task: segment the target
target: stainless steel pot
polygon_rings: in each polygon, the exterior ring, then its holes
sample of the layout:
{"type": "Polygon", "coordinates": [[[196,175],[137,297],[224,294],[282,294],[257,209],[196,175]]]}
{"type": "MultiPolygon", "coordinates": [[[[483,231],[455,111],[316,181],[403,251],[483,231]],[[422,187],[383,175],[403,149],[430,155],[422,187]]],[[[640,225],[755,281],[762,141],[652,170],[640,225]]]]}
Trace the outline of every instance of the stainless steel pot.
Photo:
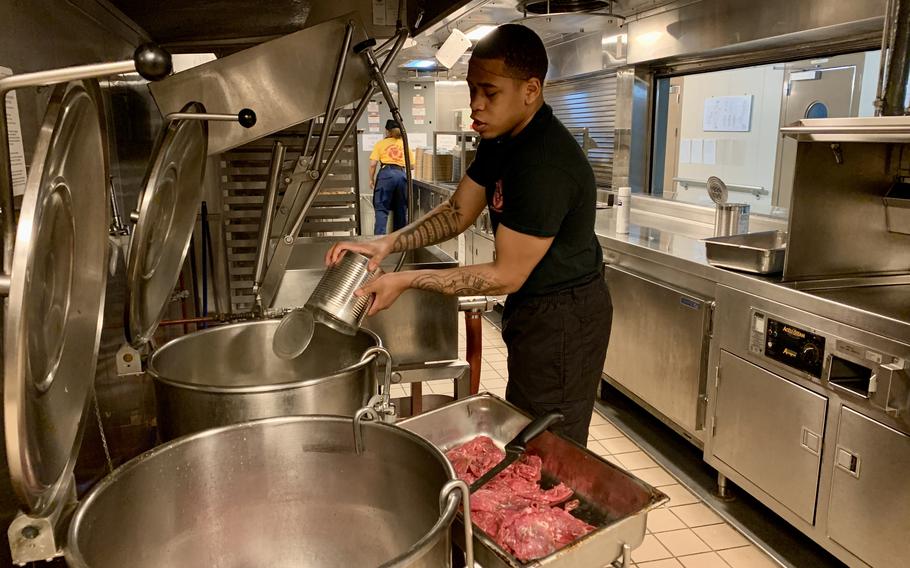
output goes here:
{"type": "Polygon", "coordinates": [[[351,336],[336,332],[324,326],[317,326],[311,343],[303,354],[292,360],[281,359],[273,352],[272,342],[279,320],[265,320],[226,325],[187,335],[170,342],[153,354],[148,369],[155,382],[158,410],[158,424],[162,439],[166,440],[205,429],[267,417],[312,414],[331,414],[351,416],[379,391],[375,357],[361,358],[367,350],[382,344],[377,335],[364,329],[351,336]]]}
{"type": "Polygon", "coordinates": [[[72,568],[197,568],[203,566],[293,568],[302,566],[341,567],[367,566],[436,568],[451,566],[451,525],[458,507],[460,489],[466,499],[467,490],[441,452],[425,440],[396,426],[333,416],[300,416],[261,420],[206,431],[165,444],[125,464],[99,483],[80,504],[70,525],[65,559],[72,568]]]}

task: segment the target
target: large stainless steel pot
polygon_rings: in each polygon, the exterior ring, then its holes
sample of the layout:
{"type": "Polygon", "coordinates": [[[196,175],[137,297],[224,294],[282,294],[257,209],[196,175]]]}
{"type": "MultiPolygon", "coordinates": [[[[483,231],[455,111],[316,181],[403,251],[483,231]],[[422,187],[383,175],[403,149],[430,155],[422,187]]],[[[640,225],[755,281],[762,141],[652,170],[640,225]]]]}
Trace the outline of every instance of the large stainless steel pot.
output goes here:
{"type": "Polygon", "coordinates": [[[196,568],[209,565],[224,568],[271,567],[451,567],[451,526],[459,503],[458,488],[467,493],[445,456],[426,440],[396,426],[333,416],[297,416],[261,420],[210,430],[176,440],[132,460],[101,481],[79,505],[69,529],[66,559],[72,568],[196,568]]]}
{"type": "Polygon", "coordinates": [[[378,392],[375,356],[361,359],[365,351],[381,344],[379,337],[364,329],[351,337],[318,325],[310,345],[301,356],[290,360],[280,359],[273,351],[272,342],[279,320],[245,322],[213,328],[181,337],[165,345],[150,358],[149,371],[155,381],[158,409],[158,424],[162,439],[167,440],[200,430],[267,417],[312,414],[330,414],[351,416],[378,392]]]}

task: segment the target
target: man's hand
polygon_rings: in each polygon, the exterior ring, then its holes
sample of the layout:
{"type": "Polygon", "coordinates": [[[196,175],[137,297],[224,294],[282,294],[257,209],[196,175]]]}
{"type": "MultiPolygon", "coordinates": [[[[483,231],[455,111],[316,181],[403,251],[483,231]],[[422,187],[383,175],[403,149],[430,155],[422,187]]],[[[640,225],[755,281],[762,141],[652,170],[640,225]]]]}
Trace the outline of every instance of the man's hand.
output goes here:
{"type": "Polygon", "coordinates": [[[366,284],[355,292],[355,296],[359,297],[364,295],[371,294],[375,295],[373,302],[367,315],[371,316],[387,308],[398,299],[398,298],[405,290],[409,288],[414,277],[413,272],[405,271],[406,272],[390,273],[381,275],[366,284]]]}
{"type": "Polygon", "coordinates": [[[369,272],[375,270],[386,256],[392,252],[393,241],[387,236],[367,241],[355,242],[339,242],[334,244],[327,252],[325,256],[325,262],[326,266],[331,266],[338,262],[346,251],[350,251],[363,254],[371,258],[368,267],[369,272]]]}

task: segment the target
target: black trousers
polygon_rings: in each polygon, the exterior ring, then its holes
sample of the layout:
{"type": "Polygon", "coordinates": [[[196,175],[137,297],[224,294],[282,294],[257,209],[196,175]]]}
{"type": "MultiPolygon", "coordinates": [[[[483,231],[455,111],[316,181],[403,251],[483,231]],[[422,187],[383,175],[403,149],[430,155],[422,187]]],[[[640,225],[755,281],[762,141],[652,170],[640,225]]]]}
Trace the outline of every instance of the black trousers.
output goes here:
{"type": "Polygon", "coordinates": [[[601,276],[591,282],[549,295],[530,297],[509,296],[504,307],[502,334],[508,350],[508,380],[506,392],[507,400],[535,417],[551,411],[559,411],[565,415],[565,420],[551,429],[584,446],[587,442],[589,425],[609,341],[613,309],[608,287],[601,276]]]}

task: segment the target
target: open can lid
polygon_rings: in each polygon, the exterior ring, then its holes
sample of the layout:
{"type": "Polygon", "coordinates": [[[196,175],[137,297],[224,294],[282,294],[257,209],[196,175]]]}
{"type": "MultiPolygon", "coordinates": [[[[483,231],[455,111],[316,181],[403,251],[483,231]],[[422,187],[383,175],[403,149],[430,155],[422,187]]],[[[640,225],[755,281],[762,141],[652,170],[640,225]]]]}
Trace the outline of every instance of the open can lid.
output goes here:
{"type": "MultiPolygon", "coordinates": [[[[206,120],[177,120],[167,124],[157,145],[144,182],[137,211],[134,215],[136,223],[131,237],[127,271],[127,299],[126,330],[127,338],[134,347],[139,347],[151,339],[162,317],[169,299],[178,280],[189,246],[203,192],[203,179],[205,171],[208,133],[206,120]]],[[[203,105],[194,102],[186,105],[181,112],[205,113],[203,105]]]]}
{"type": "Polygon", "coordinates": [[[70,480],[81,442],[85,412],[92,392],[103,319],[108,247],[108,150],[101,92],[96,81],[86,80],[57,85],[52,92],[38,137],[18,222],[4,330],[4,392],[6,448],[13,488],[25,511],[34,516],[46,515],[67,497],[70,480]]]}

